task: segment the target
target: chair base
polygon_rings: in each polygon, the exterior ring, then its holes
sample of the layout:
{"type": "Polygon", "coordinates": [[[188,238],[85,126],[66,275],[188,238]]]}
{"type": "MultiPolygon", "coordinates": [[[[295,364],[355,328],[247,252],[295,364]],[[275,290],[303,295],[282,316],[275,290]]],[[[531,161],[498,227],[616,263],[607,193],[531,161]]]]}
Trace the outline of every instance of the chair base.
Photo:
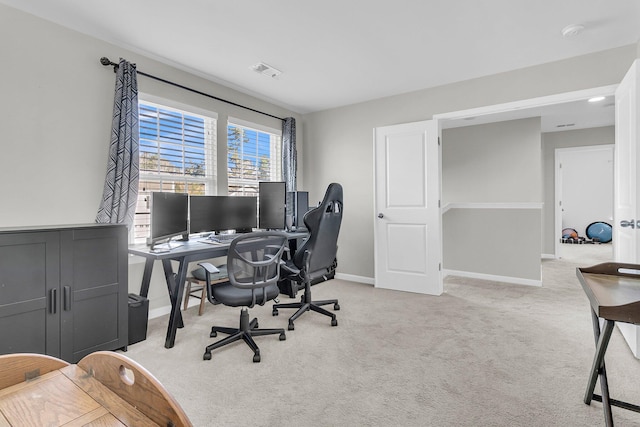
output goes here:
{"type": "Polygon", "coordinates": [[[311,299],[307,297],[306,291],[300,302],[294,303],[290,303],[274,304],[272,312],[273,317],[279,315],[278,308],[297,308],[298,310],[289,318],[288,325],[288,330],[295,330],[294,321],[296,320],[303,314],[308,311],[312,311],[331,317],[331,326],[338,326],[336,315],[321,307],[322,306],[332,304],[334,305],[334,310],[341,310],[337,299],[317,301],[308,301],[311,299]]]}
{"type": "Polygon", "coordinates": [[[211,329],[210,337],[216,337],[218,331],[230,335],[206,347],[203,357],[204,360],[211,360],[211,351],[241,339],[254,351],[253,362],[260,362],[260,352],[259,348],[253,339],[253,336],[258,336],[275,334],[279,334],[280,341],[286,340],[285,329],[258,329],[258,319],[255,318],[249,322],[249,314],[247,309],[241,309],[239,328],[233,328],[214,326],[211,329]]]}

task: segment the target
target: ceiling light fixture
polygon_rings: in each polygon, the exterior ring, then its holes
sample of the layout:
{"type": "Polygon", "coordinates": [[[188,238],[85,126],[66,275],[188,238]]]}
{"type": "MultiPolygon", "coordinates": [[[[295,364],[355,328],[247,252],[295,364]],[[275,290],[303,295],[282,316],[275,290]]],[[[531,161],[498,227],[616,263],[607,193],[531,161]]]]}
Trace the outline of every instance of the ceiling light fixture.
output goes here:
{"type": "Polygon", "coordinates": [[[256,64],[249,68],[258,73],[274,78],[278,77],[278,76],[283,73],[279,70],[263,62],[260,62],[256,64]]]}
{"type": "Polygon", "coordinates": [[[606,98],[603,96],[595,96],[597,97],[593,97],[589,99],[588,98],[588,102],[593,103],[602,101],[606,98]]]}
{"type": "Polygon", "coordinates": [[[571,38],[576,36],[580,34],[585,28],[585,26],[581,24],[572,24],[563,28],[561,32],[563,37],[567,38],[571,38]]]}

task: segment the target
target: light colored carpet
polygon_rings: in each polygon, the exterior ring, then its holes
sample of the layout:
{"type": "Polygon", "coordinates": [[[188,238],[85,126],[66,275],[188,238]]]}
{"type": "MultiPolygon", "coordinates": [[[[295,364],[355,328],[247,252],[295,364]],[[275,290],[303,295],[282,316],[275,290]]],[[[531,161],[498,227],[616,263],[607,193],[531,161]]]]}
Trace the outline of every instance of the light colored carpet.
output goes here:
{"type": "MultiPolygon", "coordinates": [[[[149,321],[148,340],[131,346],[126,355],[142,364],[161,381],[187,412],[194,426],[604,426],[602,407],[597,401],[587,406],[582,401],[594,350],[588,302],[575,275],[576,266],[592,265],[601,255],[595,254],[593,259],[584,256],[581,262],[550,260],[542,262],[544,287],[540,288],[450,277],[445,280],[445,293],[438,297],[377,289],[369,285],[335,280],[312,287],[314,299],[340,298],[339,325],[331,328],[329,318],[309,311],[297,320],[295,331],[287,331],[287,341],[279,341],[277,335],[256,338],[262,354],[262,363],[252,363],[252,352],[242,341],[213,352],[212,361],[202,361],[204,347],[215,340],[208,337],[210,325],[236,326],[240,309],[207,305],[205,314],[199,318],[196,306],[185,311],[185,328],[178,330],[175,348],[164,349],[167,316],[149,321]]],[[[634,358],[616,328],[606,358],[612,397],[640,404],[640,362],[634,358]]],[[[271,317],[271,305],[251,309],[252,317],[258,316],[261,327],[286,327],[291,310],[281,310],[279,317],[271,317]]],[[[614,420],[619,426],[640,425],[640,414],[614,408],[614,420]]]]}

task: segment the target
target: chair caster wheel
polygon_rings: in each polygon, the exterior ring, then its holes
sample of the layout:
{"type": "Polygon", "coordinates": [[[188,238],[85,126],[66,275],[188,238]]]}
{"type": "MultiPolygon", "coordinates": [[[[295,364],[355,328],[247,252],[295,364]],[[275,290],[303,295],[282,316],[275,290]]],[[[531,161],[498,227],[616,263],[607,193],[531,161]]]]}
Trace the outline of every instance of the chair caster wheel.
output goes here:
{"type": "Polygon", "coordinates": [[[203,356],[203,360],[211,360],[212,355],[211,354],[210,352],[205,352],[203,356]]]}
{"type": "Polygon", "coordinates": [[[217,337],[217,332],[215,331],[211,331],[210,336],[211,337],[217,337]]]}
{"type": "Polygon", "coordinates": [[[253,362],[255,363],[259,363],[261,359],[260,358],[260,354],[254,354],[253,358],[253,362]]]}
{"type": "Polygon", "coordinates": [[[337,326],[338,324],[337,319],[333,318],[335,319],[332,319],[331,324],[331,326],[337,326]]]}
{"type": "Polygon", "coordinates": [[[258,329],[259,327],[259,323],[257,322],[255,322],[254,329],[258,329]]]}
{"type": "Polygon", "coordinates": [[[278,310],[274,308],[272,312],[272,316],[277,316],[279,315],[279,311],[278,310]]]}
{"type": "Polygon", "coordinates": [[[282,332],[279,336],[279,340],[282,341],[286,340],[286,336],[284,332],[282,332]]]}
{"type": "Polygon", "coordinates": [[[288,330],[290,330],[290,331],[295,329],[294,324],[291,322],[289,322],[288,326],[288,330]]]}
{"type": "Polygon", "coordinates": [[[340,309],[340,307],[338,303],[335,303],[334,305],[334,309],[335,311],[339,311],[340,309]]]}

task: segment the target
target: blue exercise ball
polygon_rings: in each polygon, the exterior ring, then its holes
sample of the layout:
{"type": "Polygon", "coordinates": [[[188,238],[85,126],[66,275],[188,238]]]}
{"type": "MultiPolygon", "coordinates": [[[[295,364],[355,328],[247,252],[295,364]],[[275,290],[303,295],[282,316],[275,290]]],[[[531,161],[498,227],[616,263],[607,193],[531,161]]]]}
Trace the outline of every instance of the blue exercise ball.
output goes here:
{"type": "Polygon", "coordinates": [[[609,243],[612,239],[612,228],[610,224],[603,222],[594,222],[589,225],[586,229],[586,234],[589,239],[593,239],[597,238],[600,242],[605,243],[609,243]]]}

